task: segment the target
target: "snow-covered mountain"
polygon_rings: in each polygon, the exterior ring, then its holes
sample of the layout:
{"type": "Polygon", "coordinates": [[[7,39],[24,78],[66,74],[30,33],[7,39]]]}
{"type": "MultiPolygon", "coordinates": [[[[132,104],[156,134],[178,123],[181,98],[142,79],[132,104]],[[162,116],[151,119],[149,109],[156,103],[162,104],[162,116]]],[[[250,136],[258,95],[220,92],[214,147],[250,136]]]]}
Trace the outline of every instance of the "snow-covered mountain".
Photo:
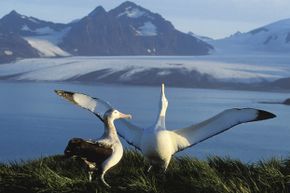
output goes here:
{"type": "MultiPolygon", "coordinates": [[[[0,50],[0,61],[10,61],[14,58],[37,57],[82,56],[135,55],[205,55],[213,53],[229,55],[267,53],[286,53],[290,52],[290,19],[282,20],[253,30],[246,33],[237,33],[227,38],[216,40],[189,32],[190,33],[183,33],[174,28],[174,26],[160,15],[131,2],[127,1],[112,10],[106,11],[103,7],[99,6],[86,16],[65,24],[56,23],[45,21],[32,17],[25,16],[13,11],[0,19],[0,34],[2,34],[2,41],[11,35],[18,39],[15,43],[19,43],[20,47],[26,44],[26,49],[31,51],[20,53],[21,49],[15,51],[17,44],[6,44],[5,49],[0,50]],[[17,57],[8,56],[6,50],[12,50],[13,48],[15,53],[19,53],[17,57]]],[[[10,42],[7,38],[6,42],[10,42]]]]}
{"type": "Polygon", "coordinates": [[[4,34],[0,33],[0,63],[7,63],[15,60],[19,58],[28,58],[37,57],[39,56],[37,50],[35,49],[30,45],[22,38],[18,35],[12,34],[4,34]]]}
{"type": "Polygon", "coordinates": [[[14,33],[23,36],[32,36],[36,35],[37,36],[50,34],[54,32],[58,32],[63,30],[67,26],[64,24],[59,24],[45,21],[37,19],[37,18],[25,16],[18,13],[14,10],[0,19],[0,32],[5,33],[14,33]]]}
{"type": "Polygon", "coordinates": [[[38,51],[38,55],[42,57],[67,56],[71,55],[60,48],[58,46],[66,32],[70,29],[69,25],[63,24],[58,24],[37,19],[37,18],[25,16],[20,14],[15,11],[11,11],[10,13],[3,17],[0,21],[0,33],[5,34],[13,34],[17,35],[21,37],[29,43],[32,47],[38,51]]]}
{"type": "Polygon", "coordinates": [[[176,30],[172,24],[161,16],[131,2],[126,1],[114,9],[106,12],[103,7],[99,6],[86,16],[80,19],[77,19],[67,24],[54,23],[23,15],[13,11],[0,19],[0,34],[14,34],[18,36],[28,43],[37,51],[39,57],[52,57],[76,55],[81,56],[118,55],[205,55],[210,53],[213,47],[207,43],[194,37],[176,30]]]}
{"type": "Polygon", "coordinates": [[[131,2],[127,1],[115,8],[107,12],[103,7],[99,6],[85,17],[78,21],[73,23],[71,29],[64,38],[61,47],[66,50],[75,55],[131,55],[208,55],[213,48],[208,44],[194,37],[176,30],[172,24],[161,16],[131,2]]]}
{"type": "Polygon", "coordinates": [[[245,33],[238,32],[226,38],[217,40],[209,40],[208,42],[214,46],[217,53],[221,53],[226,54],[233,53],[237,54],[244,53],[248,54],[249,53],[263,53],[267,52],[282,53],[290,53],[290,19],[285,19],[264,26],[250,31],[245,33]]]}

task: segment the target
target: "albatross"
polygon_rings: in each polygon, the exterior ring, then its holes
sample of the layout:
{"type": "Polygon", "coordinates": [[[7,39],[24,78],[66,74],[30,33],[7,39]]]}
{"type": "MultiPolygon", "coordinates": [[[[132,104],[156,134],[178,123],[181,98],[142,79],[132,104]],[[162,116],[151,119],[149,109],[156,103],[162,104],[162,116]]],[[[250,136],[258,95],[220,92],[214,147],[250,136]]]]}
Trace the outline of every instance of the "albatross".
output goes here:
{"type": "MultiPolygon", "coordinates": [[[[126,120],[119,121],[124,125],[118,129],[117,132],[123,138],[131,145],[140,150],[143,155],[149,160],[150,164],[149,171],[152,166],[157,166],[165,172],[173,155],[185,149],[193,146],[225,131],[233,127],[243,123],[251,122],[269,119],[276,117],[274,114],[266,111],[252,108],[238,108],[228,109],[208,119],[197,124],[194,124],[187,127],[173,130],[167,130],[165,122],[167,108],[168,106],[168,101],[165,95],[165,90],[164,85],[162,83],[159,107],[159,112],[156,120],[152,127],[146,128],[137,126],[126,120]]],[[[91,97],[86,95],[88,101],[73,101],[78,105],[98,115],[99,109],[94,106],[90,105],[90,103],[98,103],[103,100],[91,97]]],[[[106,103],[106,108],[112,108],[110,104],[106,103]]]]}
{"type": "MultiPolygon", "coordinates": [[[[64,152],[67,157],[79,157],[84,160],[87,165],[89,169],[89,180],[92,181],[92,175],[97,168],[99,173],[100,171],[101,180],[106,186],[110,187],[110,185],[105,181],[104,176],[107,171],[112,167],[116,165],[121,159],[123,155],[123,148],[121,143],[118,137],[114,122],[117,119],[130,119],[133,117],[129,114],[124,114],[113,108],[109,108],[104,114],[96,114],[97,117],[103,121],[104,125],[104,132],[101,138],[94,140],[86,140],[79,138],[74,138],[69,141],[67,146],[64,152]]],[[[74,93],[61,90],[54,91],[60,96],[76,104],[81,104],[92,109],[100,105],[97,103],[90,98],[83,94],[79,93],[74,93]]]]}

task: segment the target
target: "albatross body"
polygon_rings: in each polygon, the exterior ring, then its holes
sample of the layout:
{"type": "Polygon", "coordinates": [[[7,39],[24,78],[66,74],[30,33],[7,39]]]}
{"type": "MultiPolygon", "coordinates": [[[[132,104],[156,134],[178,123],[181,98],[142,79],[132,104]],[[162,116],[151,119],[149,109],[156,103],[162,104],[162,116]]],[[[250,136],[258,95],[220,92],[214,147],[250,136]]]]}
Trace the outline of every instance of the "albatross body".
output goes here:
{"type": "MultiPolygon", "coordinates": [[[[92,174],[97,168],[100,173],[102,182],[107,186],[110,187],[108,183],[105,181],[104,176],[107,171],[118,163],[121,159],[123,155],[123,148],[118,136],[114,123],[115,120],[118,119],[131,118],[131,115],[122,113],[115,109],[111,108],[105,112],[103,116],[98,113],[98,117],[103,121],[104,125],[104,132],[101,138],[94,140],[85,140],[78,138],[74,138],[70,140],[64,152],[67,157],[79,157],[85,161],[89,168],[89,179],[92,180],[92,174]]],[[[66,99],[74,103],[77,101],[81,103],[85,101],[86,105],[90,105],[92,101],[91,102],[87,96],[81,94],[77,94],[60,90],[57,90],[56,93],[66,99]]]]}
{"type": "MultiPolygon", "coordinates": [[[[118,128],[118,134],[125,139],[128,143],[141,151],[143,155],[147,158],[152,166],[159,166],[166,170],[170,162],[172,156],[176,153],[199,143],[207,139],[223,132],[237,125],[244,123],[274,118],[276,116],[269,112],[257,109],[249,108],[244,108],[240,109],[236,108],[226,110],[209,119],[197,124],[192,125],[187,127],[174,130],[166,130],[165,119],[168,105],[168,101],[166,98],[164,88],[164,84],[162,84],[159,108],[160,108],[156,121],[152,127],[146,128],[137,126],[125,120],[121,120],[122,127],[118,128]]],[[[83,103],[75,102],[80,106],[87,109],[96,114],[98,114],[98,108],[92,108],[83,103]]],[[[88,97],[95,103],[100,103],[101,99],[88,97]]],[[[108,109],[110,106],[107,102],[108,109]]]]}

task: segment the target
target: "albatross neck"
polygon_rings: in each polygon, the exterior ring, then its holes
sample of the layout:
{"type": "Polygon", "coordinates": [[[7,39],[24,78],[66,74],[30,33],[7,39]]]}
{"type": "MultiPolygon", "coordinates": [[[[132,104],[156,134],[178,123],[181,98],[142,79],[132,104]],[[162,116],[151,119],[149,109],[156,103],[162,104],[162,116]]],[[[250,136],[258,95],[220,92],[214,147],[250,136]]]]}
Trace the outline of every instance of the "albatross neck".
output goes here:
{"type": "Polygon", "coordinates": [[[114,123],[114,119],[106,117],[105,119],[104,130],[104,135],[102,136],[107,137],[114,138],[118,139],[117,133],[114,123]]]}
{"type": "Polygon", "coordinates": [[[167,108],[168,106],[168,101],[165,95],[164,90],[164,85],[162,85],[162,89],[161,92],[159,105],[160,109],[158,114],[157,119],[154,125],[155,130],[166,130],[165,120],[167,108]]]}

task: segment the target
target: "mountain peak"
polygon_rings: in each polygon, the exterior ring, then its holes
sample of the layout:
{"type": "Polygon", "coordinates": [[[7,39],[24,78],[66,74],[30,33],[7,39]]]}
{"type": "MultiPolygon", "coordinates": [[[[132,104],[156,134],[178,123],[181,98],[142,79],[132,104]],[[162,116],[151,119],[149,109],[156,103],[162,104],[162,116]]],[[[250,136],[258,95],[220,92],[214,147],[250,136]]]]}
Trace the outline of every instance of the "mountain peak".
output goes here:
{"type": "Polygon", "coordinates": [[[97,6],[99,7],[96,7],[93,11],[89,13],[89,16],[94,16],[103,15],[107,13],[105,9],[101,6],[97,6]]]}
{"type": "Polygon", "coordinates": [[[114,9],[118,10],[122,10],[135,9],[139,9],[143,11],[147,10],[146,9],[138,5],[133,2],[129,1],[126,1],[122,3],[114,9]]]}
{"type": "Polygon", "coordinates": [[[12,10],[8,15],[20,15],[16,10],[12,10]]]}
{"type": "Polygon", "coordinates": [[[145,15],[151,15],[151,12],[148,10],[134,3],[129,1],[125,1],[125,2],[121,4],[115,8],[109,11],[111,12],[108,12],[116,17],[119,17],[128,16],[126,17],[131,18],[135,19],[141,17],[145,15]]]}
{"type": "Polygon", "coordinates": [[[126,1],[122,3],[118,6],[117,5],[117,9],[119,7],[125,8],[123,7],[141,7],[139,6],[133,2],[129,1],[126,1]]]}
{"type": "Polygon", "coordinates": [[[18,11],[12,10],[11,12],[6,15],[6,16],[11,17],[26,17],[22,15],[17,12],[18,11]]]}
{"type": "Polygon", "coordinates": [[[12,20],[16,20],[19,21],[25,19],[29,18],[28,17],[17,12],[18,11],[13,10],[12,11],[8,13],[8,14],[1,18],[2,21],[2,19],[5,20],[10,20],[8,21],[12,20]]]}

